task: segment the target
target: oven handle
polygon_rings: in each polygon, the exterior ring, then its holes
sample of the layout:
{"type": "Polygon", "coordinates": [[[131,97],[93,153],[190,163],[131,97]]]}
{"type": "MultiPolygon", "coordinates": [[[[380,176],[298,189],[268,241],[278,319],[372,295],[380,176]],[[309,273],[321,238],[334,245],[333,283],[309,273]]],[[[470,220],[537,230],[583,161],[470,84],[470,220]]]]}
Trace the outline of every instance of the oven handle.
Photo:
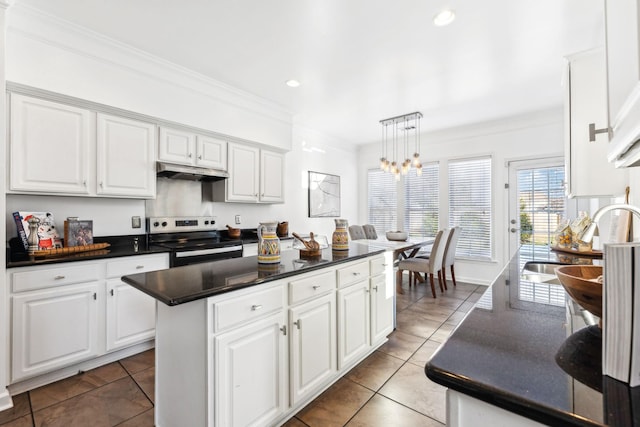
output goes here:
{"type": "Polygon", "coordinates": [[[179,258],[190,257],[203,255],[218,254],[225,253],[229,252],[242,251],[242,245],[238,245],[236,246],[232,246],[217,248],[207,249],[188,251],[176,252],[174,257],[179,258]]]}

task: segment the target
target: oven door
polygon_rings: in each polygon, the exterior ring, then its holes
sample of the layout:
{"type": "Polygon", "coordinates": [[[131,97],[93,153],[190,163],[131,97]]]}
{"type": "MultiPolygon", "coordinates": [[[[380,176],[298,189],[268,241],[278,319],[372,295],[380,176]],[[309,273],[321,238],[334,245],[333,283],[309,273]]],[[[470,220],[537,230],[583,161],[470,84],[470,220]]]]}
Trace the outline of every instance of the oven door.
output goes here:
{"type": "Polygon", "coordinates": [[[176,250],[173,254],[171,261],[171,267],[188,265],[198,263],[209,262],[233,258],[240,257],[242,256],[242,244],[235,244],[233,245],[200,249],[186,250],[176,250]]]}

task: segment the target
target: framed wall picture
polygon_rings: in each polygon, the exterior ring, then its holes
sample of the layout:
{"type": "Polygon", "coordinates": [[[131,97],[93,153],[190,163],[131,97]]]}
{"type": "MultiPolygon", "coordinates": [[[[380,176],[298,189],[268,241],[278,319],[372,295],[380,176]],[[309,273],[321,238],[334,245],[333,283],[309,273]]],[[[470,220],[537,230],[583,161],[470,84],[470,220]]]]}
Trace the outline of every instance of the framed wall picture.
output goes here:
{"type": "Polygon", "coordinates": [[[309,217],[340,217],[340,176],[308,171],[308,204],[309,217]]]}

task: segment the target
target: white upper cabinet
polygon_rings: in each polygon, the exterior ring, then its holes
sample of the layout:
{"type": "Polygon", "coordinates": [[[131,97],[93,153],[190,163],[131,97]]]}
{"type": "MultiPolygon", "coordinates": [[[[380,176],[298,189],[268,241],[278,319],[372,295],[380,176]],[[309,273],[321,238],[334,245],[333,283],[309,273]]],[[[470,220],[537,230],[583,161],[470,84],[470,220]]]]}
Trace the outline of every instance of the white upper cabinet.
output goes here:
{"type": "Polygon", "coordinates": [[[216,138],[199,135],[196,138],[196,165],[214,169],[227,170],[227,142],[216,138]]]}
{"type": "Polygon", "coordinates": [[[284,184],[283,180],[284,160],[283,154],[265,150],[261,150],[260,165],[260,201],[272,203],[284,202],[284,184]]]}
{"type": "Polygon", "coordinates": [[[192,132],[164,127],[160,127],[160,137],[158,159],[162,161],[178,164],[203,167],[222,170],[227,170],[227,142],[213,137],[201,135],[192,132]]]}
{"type": "Polygon", "coordinates": [[[229,179],[213,183],[213,201],[264,203],[284,203],[284,155],[281,153],[241,144],[228,143],[228,153],[229,179]]]}
{"type": "Polygon", "coordinates": [[[566,196],[571,197],[610,197],[624,194],[627,183],[627,170],[617,169],[606,160],[609,141],[608,134],[606,70],[605,50],[600,48],[568,56],[565,95],[565,162],[566,196]]]}
{"type": "Polygon", "coordinates": [[[154,124],[95,112],[87,109],[19,94],[11,94],[10,122],[11,126],[10,136],[9,191],[19,193],[134,198],[155,198],[155,153],[156,129],[154,124]]]}
{"type": "Polygon", "coordinates": [[[613,135],[609,149],[609,161],[615,162],[616,166],[640,166],[640,144],[635,143],[640,139],[640,18],[640,0],[606,0],[606,36],[609,122],[613,135]]]}
{"type": "Polygon", "coordinates": [[[91,147],[95,145],[95,134],[93,130],[92,113],[88,110],[26,96],[11,94],[10,138],[10,166],[9,189],[13,191],[42,193],[43,192],[80,195],[88,195],[90,191],[90,169],[91,147]]]}
{"type": "Polygon", "coordinates": [[[96,191],[97,195],[124,196],[154,198],[156,190],[155,155],[156,126],[150,123],[146,123],[109,115],[98,113],[97,118],[97,186],[96,191]]]}

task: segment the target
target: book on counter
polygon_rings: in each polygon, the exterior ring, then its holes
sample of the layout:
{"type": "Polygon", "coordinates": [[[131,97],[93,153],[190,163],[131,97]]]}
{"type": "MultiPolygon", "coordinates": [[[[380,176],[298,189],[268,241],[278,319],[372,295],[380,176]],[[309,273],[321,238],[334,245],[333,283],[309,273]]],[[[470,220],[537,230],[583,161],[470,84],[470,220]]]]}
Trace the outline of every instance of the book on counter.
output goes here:
{"type": "Polygon", "coordinates": [[[68,247],[83,246],[93,244],[93,220],[80,220],[76,218],[68,218],[64,223],[64,238],[65,246],[68,247]]]}
{"type": "Polygon", "coordinates": [[[62,242],[55,225],[55,220],[53,214],[49,212],[18,211],[13,213],[14,223],[15,221],[18,236],[22,242],[25,250],[28,250],[28,240],[30,233],[28,220],[33,217],[37,217],[40,221],[37,229],[39,249],[43,250],[47,249],[62,248],[62,242]]]}
{"type": "Polygon", "coordinates": [[[640,386],[640,286],[640,243],[605,244],[604,250],[603,316],[602,321],[603,335],[602,362],[603,374],[628,384],[632,387],[640,386]]]}

